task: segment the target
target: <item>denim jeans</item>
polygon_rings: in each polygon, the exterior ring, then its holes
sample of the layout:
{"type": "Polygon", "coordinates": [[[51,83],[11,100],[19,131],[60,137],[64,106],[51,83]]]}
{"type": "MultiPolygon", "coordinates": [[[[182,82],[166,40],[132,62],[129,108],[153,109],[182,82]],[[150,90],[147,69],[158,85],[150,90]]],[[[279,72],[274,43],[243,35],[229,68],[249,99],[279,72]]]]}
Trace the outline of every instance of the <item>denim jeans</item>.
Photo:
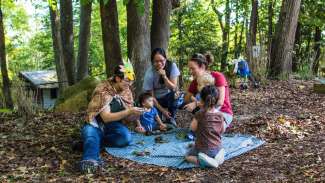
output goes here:
{"type": "MultiPolygon", "coordinates": [[[[171,113],[171,117],[175,119],[177,107],[178,107],[177,100],[175,98],[175,92],[172,91],[168,93],[168,94],[161,98],[157,98],[158,103],[163,107],[169,109],[167,110],[171,113]]],[[[160,111],[158,111],[160,118],[161,116],[162,115],[160,111]]]]}
{"type": "Polygon", "coordinates": [[[82,129],[83,151],[82,161],[83,160],[93,160],[100,161],[100,151],[101,147],[107,146],[114,147],[121,147],[129,145],[131,141],[131,134],[127,127],[121,123],[119,122],[112,122],[105,124],[104,128],[104,132],[99,128],[93,126],[89,124],[85,124],[82,129]]]}

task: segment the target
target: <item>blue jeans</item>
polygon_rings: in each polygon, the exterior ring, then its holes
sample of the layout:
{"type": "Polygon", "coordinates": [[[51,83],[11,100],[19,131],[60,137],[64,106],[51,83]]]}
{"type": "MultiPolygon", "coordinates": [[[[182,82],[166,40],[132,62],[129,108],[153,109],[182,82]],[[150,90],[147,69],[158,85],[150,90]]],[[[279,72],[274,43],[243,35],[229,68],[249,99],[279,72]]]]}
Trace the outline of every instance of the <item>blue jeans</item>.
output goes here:
{"type": "MultiPolygon", "coordinates": [[[[168,94],[161,98],[157,98],[158,103],[163,107],[169,109],[167,110],[171,113],[171,117],[175,119],[177,107],[178,107],[177,100],[175,98],[175,92],[172,91],[168,93],[168,94]]],[[[160,118],[162,114],[161,111],[158,111],[160,118]]]]}
{"type": "Polygon", "coordinates": [[[112,122],[105,124],[104,131],[100,129],[89,124],[85,124],[82,129],[83,151],[82,161],[83,160],[93,160],[100,161],[100,151],[101,147],[105,146],[116,147],[123,147],[129,145],[131,141],[131,134],[127,127],[122,124],[123,123],[117,122],[112,122]]]}

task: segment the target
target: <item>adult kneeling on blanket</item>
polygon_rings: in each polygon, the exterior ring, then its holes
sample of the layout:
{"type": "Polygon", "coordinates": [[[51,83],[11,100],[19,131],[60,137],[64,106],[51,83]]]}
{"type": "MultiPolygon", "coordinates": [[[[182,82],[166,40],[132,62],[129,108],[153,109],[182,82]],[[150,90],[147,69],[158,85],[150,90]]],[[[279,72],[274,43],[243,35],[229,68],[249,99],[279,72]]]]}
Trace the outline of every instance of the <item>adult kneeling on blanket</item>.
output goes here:
{"type": "Polygon", "coordinates": [[[131,141],[131,134],[127,127],[123,124],[126,122],[131,120],[129,119],[140,115],[143,111],[141,108],[133,107],[133,97],[130,88],[130,81],[124,79],[123,66],[115,68],[113,77],[100,83],[95,89],[93,93],[92,98],[88,106],[86,122],[82,129],[83,151],[82,161],[80,163],[80,168],[82,172],[87,173],[96,171],[102,166],[102,162],[100,158],[100,149],[104,146],[119,147],[128,146],[131,141]]]}

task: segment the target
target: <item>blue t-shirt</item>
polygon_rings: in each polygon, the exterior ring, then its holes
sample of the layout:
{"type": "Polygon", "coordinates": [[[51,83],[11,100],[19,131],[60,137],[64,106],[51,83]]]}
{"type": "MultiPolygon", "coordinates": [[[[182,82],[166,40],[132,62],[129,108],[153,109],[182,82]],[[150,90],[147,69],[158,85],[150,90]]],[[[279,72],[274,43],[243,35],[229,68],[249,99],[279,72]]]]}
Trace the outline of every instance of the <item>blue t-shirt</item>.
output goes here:
{"type": "MultiPolygon", "coordinates": [[[[158,72],[151,66],[147,69],[147,70],[144,77],[143,88],[144,91],[152,91],[153,89],[155,97],[159,99],[162,98],[167,95],[170,91],[165,84],[160,84],[159,82],[160,76],[158,72]]],[[[180,72],[176,64],[174,63],[172,63],[170,75],[169,79],[173,79],[177,78],[180,74],[180,72]]]]}
{"type": "Polygon", "coordinates": [[[244,77],[249,76],[250,72],[250,71],[247,61],[243,60],[242,60],[238,62],[238,69],[237,73],[241,76],[244,77]]]}
{"type": "Polygon", "coordinates": [[[151,111],[145,112],[140,116],[140,122],[143,128],[145,128],[146,131],[152,131],[156,129],[157,127],[157,123],[155,118],[158,114],[158,112],[156,108],[154,107],[149,110],[151,111]]]}

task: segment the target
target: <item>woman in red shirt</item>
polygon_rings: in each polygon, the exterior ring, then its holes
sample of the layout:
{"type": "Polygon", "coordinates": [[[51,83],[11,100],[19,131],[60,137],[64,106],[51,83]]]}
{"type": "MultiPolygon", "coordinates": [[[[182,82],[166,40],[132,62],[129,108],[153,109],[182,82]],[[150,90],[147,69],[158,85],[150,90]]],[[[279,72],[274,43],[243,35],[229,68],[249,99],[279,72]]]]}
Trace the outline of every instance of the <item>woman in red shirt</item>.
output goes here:
{"type": "Polygon", "coordinates": [[[225,128],[229,126],[233,119],[233,114],[232,107],[230,101],[229,90],[229,86],[225,77],[222,73],[214,71],[208,71],[208,66],[211,61],[212,56],[207,54],[208,55],[199,54],[201,53],[197,53],[193,55],[189,61],[188,65],[190,72],[194,79],[191,83],[188,89],[188,91],[185,97],[185,101],[187,104],[184,108],[189,111],[192,112],[195,108],[199,106],[199,102],[196,100],[194,96],[198,93],[199,93],[198,88],[198,84],[196,78],[208,72],[209,73],[214,77],[215,81],[215,85],[219,91],[220,95],[219,99],[217,103],[218,108],[223,115],[225,119],[226,124],[225,128]]]}

